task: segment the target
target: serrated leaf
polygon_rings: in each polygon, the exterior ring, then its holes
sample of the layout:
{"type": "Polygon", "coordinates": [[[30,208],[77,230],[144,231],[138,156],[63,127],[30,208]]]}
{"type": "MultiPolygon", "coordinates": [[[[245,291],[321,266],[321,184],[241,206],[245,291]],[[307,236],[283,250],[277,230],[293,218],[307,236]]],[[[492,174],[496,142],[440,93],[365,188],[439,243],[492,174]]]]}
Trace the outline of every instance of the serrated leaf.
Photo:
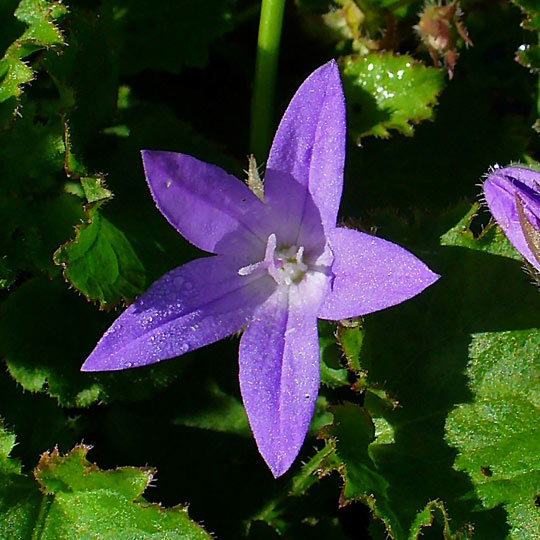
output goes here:
{"type": "Polygon", "coordinates": [[[406,135],[413,135],[413,125],[425,120],[433,118],[433,109],[437,102],[437,97],[444,87],[444,75],[440,70],[426,66],[407,55],[397,55],[388,52],[377,54],[369,54],[365,56],[345,56],[341,64],[343,86],[347,101],[349,126],[350,132],[359,144],[363,137],[371,135],[385,138],[390,136],[390,130],[396,130],[406,135]]]}
{"type": "Polygon", "coordinates": [[[383,521],[389,534],[396,539],[404,537],[401,525],[388,504],[387,492],[390,485],[378,471],[369,453],[369,447],[375,437],[375,427],[369,414],[363,408],[350,404],[342,406],[333,407],[334,423],[323,430],[323,436],[331,441],[334,446],[337,463],[334,459],[330,466],[326,465],[327,470],[337,469],[343,477],[344,485],[340,500],[340,505],[345,505],[353,501],[361,500],[370,507],[374,514],[383,521]]]}
{"type": "Polygon", "coordinates": [[[97,401],[134,400],[147,398],[171,382],[182,369],[186,362],[165,362],[147,369],[128,370],[117,373],[84,374],[80,372],[80,367],[99,337],[110,323],[110,318],[104,319],[102,314],[81,298],[70,292],[60,280],[51,281],[37,278],[26,281],[0,305],[0,322],[2,329],[0,336],[0,353],[5,360],[10,374],[27,390],[34,392],[44,392],[57,399],[61,405],[69,407],[85,407],[97,401]],[[31,321],[40,321],[36,325],[31,321]]]}
{"type": "Polygon", "coordinates": [[[80,198],[64,192],[65,175],[64,170],[65,147],[64,142],[64,126],[53,104],[33,104],[28,103],[23,118],[17,118],[9,131],[0,134],[0,176],[2,180],[0,187],[0,244],[2,248],[2,272],[5,286],[10,286],[20,273],[59,275],[61,270],[53,263],[52,256],[57,247],[71,236],[74,227],[83,217],[80,198]]]}
{"type": "Polygon", "coordinates": [[[2,420],[0,418],[0,475],[13,474],[19,474],[21,470],[20,462],[19,464],[15,459],[9,457],[12,450],[15,445],[16,438],[14,434],[5,428],[2,420]]]}
{"type": "Polygon", "coordinates": [[[540,67],[540,46],[536,45],[522,45],[518,50],[516,56],[517,61],[522,65],[532,70],[538,70],[540,67]]]}
{"type": "MultiPolygon", "coordinates": [[[[43,454],[34,472],[38,484],[18,471],[8,472],[0,469],[0,507],[2,514],[0,521],[0,538],[33,538],[38,536],[45,540],[70,540],[74,538],[98,538],[116,540],[149,539],[186,539],[195,540],[212,538],[201,527],[190,520],[186,508],[182,506],[166,509],[157,504],[150,504],[141,496],[153,477],[153,470],[146,468],[123,467],[103,472],[85,458],[90,447],[76,446],[67,456],[61,456],[57,450],[43,454]]],[[[4,434],[0,429],[0,441],[4,434]]]]}
{"type": "MultiPolygon", "coordinates": [[[[92,206],[87,210],[88,222],[77,226],[75,239],[61,246],[54,254],[55,263],[63,266],[64,277],[89,300],[99,302],[101,308],[111,308],[122,300],[128,302],[143,292],[145,281],[145,269],[124,233],[116,227],[98,212],[97,206],[92,206]]],[[[104,194],[95,192],[95,187],[89,197],[98,197],[104,194]]],[[[85,192],[88,193],[89,188],[85,186],[85,192]]],[[[103,199],[93,203],[98,205],[103,199]]]]}
{"type": "Polygon", "coordinates": [[[441,245],[445,246],[458,246],[506,257],[517,260],[522,260],[521,256],[510,243],[504,234],[494,221],[490,222],[482,231],[481,234],[477,236],[472,232],[470,227],[480,208],[480,203],[475,203],[461,220],[451,229],[441,236],[441,245]]]}
{"type": "Polygon", "coordinates": [[[34,71],[23,59],[36,51],[44,49],[59,48],[65,44],[62,33],[56,25],[57,20],[67,13],[67,9],[61,2],[42,0],[22,0],[16,10],[14,15],[20,21],[26,24],[27,28],[21,37],[9,46],[0,62],[0,104],[12,99],[15,107],[22,92],[22,86],[30,82],[34,77],[34,71]]]}
{"type": "Polygon", "coordinates": [[[526,17],[526,20],[524,24],[525,27],[532,30],[540,30],[540,8],[536,0],[511,0],[513,4],[514,4],[520,8],[526,17]]]}
{"type": "Polygon", "coordinates": [[[540,404],[540,391],[538,383],[540,379],[540,329],[475,334],[469,348],[470,358],[467,373],[473,397],[472,402],[459,405],[449,416],[446,425],[447,439],[459,452],[455,465],[457,469],[468,473],[478,495],[487,509],[503,504],[508,514],[508,522],[511,528],[509,538],[516,540],[527,540],[540,537],[540,511],[537,500],[540,488],[540,465],[538,458],[540,447],[540,429],[538,423],[538,411],[540,404]]]}
{"type": "MultiPolygon", "coordinates": [[[[540,69],[540,8],[538,4],[535,0],[511,0],[513,4],[519,7],[522,11],[525,19],[522,24],[523,27],[536,33],[534,44],[524,44],[520,46],[516,54],[516,60],[522,65],[535,73],[540,69]]],[[[537,96],[537,114],[540,114],[540,96],[537,96]]],[[[532,126],[539,132],[538,121],[532,126]]]]}

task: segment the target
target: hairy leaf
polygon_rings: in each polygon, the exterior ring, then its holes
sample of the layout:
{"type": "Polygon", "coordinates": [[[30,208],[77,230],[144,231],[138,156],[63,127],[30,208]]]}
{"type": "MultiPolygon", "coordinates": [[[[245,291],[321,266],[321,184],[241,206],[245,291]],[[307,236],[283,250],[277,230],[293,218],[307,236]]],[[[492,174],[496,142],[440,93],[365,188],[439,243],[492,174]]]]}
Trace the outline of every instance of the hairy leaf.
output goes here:
{"type": "MultiPolygon", "coordinates": [[[[88,222],[78,226],[75,239],[63,245],[55,252],[54,259],[56,263],[64,267],[64,277],[90,300],[99,302],[101,308],[111,308],[121,300],[127,302],[143,292],[145,281],[145,270],[125,234],[99,213],[96,205],[87,210],[88,222]]],[[[93,197],[97,194],[93,193],[87,196],[93,197]]]]}
{"type": "Polygon", "coordinates": [[[15,18],[27,25],[25,32],[14,42],[9,46],[0,62],[0,103],[8,102],[9,108],[13,111],[15,110],[22,92],[22,86],[35,78],[34,70],[23,60],[31,54],[39,50],[63,47],[65,43],[61,30],[56,26],[56,22],[67,13],[67,9],[60,1],[34,0],[22,0],[15,12],[15,18]]]}
{"type": "Polygon", "coordinates": [[[472,402],[459,405],[450,415],[446,423],[447,439],[459,452],[455,465],[457,469],[468,473],[478,495],[486,508],[494,508],[502,504],[508,513],[508,522],[511,528],[509,538],[522,540],[540,537],[540,511],[538,507],[538,497],[540,482],[540,465],[538,461],[538,451],[540,447],[540,429],[538,423],[538,409],[540,405],[540,393],[538,382],[540,375],[540,329],[475,334],[469,348],[470,358],[467,373],[473,398],[472,402]]]}
{"type": "Polygon", "coordinates": [[[167,510],[160,505],[147,503],[142,495],[154,477],[154,471],[146,468],[123,467],[103,472],[85,458],[90,447],[76,446],[67,456],[61,456],[57,450],[43,454],[34,472],[37,483],[22,473],[7,456],[14,443],[14,437],[0,426],[0,508],[2,512],[0,523],[0,537],[5,538],[32,538],[37,537],[48,540],[70,540],[74,538],[133,539],[187,539],[194,540],[211,538],[201,527],[190,520],[186,508],[180,505],[167,510]]]}

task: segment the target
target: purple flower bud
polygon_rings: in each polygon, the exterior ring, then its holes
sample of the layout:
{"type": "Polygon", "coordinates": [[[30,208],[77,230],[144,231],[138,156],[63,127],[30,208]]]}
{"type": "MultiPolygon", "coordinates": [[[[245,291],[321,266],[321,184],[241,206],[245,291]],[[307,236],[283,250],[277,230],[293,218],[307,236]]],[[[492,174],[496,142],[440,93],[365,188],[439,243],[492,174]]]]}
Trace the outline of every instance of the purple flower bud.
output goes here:
{"type": "Polygon", "coordinates": [[[520,253],[536,270],[540,273],[540,173],[523,167],[509,167],[505,168],[499,168],[490,173],[483,187],[486,200],[491,213],[511,243],[520,253]]]}

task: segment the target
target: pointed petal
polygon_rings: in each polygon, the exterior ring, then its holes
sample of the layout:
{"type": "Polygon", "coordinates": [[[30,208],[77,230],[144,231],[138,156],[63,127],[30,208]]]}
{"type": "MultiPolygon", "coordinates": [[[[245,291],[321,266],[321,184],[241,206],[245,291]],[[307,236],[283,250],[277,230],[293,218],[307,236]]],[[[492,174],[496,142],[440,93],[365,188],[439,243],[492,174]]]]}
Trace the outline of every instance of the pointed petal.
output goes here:
{"type": "Polygon", "coordinates": [[[187,155],[170,152],[142,150],[142,156],[147,180],[157,207],[172,225],[190,242],[205,251],[220,254],[242,254],[252,246],[259,251],[266,243],[267,236],[257,228],[261,220],[257,216],[265,211],[263,204],[241,181],[216,166],[205,163],[187,155]]]}
{"type": "Polygon", "coordinates": [[[483,186],[485,196],[489,209],[500,227],[513,245],[530,264],[540,271],[540,264],[528,244],[519,215],[516,198],[518,196],[523,208],[524,215],[534,228],[540,231],[540,173],[528,169],[516,167],[509,167],[500,169],[495,169],[488,177],[483,186]]]}
{"type": "Polygon", "coordinates": [[[272,145],[267,165],[265,179],[265,197],[269,204],[279,200],[290,206],[289,213],[298,218],[297,229],[302,217],[305,197],[290,200],[283,196],[282,182],[288,178],[292,178],[310,193],[318,209],[325,228],[335,227],[342,190],[346,134],[345,104],[338,67],[334,60],[314,71],[299,88],[289,105],[282,119],[272,145]]]}
{"type": "Polygon", "coordinates": [[[238,262],[222,256],[197,259],[173,270],[158,280],[118,318],[104,335],[82,367],[82,371],[101,371],[116,370],[147,365],[183,354],[223,338],[239,330],[245,325],[257,306],[270,296],[276,284],[268,275],[256,276],[238,276],[238,262]]]}
{"type": "Polygon", "coordinates": [[[332,268],[335,277],[330,291],[326,294],[318,313],[319,318],[336,320],[363,315],[389,307],[402,302],[418,294],[440,277],[431,271],[427,266],[408,251],[397,245],[373,236],[350,229],[337,228],[329,233],[330,247],[334,254],[334,262],[332,268]]]}
{"type": "Polygon", "coordinates": [[[297,286],[281,287],[261,306],[257,309],[241,340],[239,356],[239,375],[242,398],[259,451],[276,478],[288,470],[301,448],[311,421],[319,384],[319,352],[316,313],[323,291],[320,273],[313,281],[305,280],[297,286]]]}

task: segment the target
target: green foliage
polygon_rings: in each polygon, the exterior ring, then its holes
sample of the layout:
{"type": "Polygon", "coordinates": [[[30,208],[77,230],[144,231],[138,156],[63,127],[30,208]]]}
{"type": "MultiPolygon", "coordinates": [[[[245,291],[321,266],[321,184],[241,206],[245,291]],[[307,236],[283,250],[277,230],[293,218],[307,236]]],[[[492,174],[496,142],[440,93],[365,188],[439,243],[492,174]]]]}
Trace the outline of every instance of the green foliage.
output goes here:
{"type": "Polygon", "coordinates": [[[319,321],[319,328],[320,363],[321,373],[321,383],[331,388],[338,388],[344,386],[349,386],[349,379],[347,371],[341,364],[341,352],[339,348],[334,334],[335,330],[334,325],[325,321],[319,321]]]}
{"type": "Polygon", "coordinates": [[[458,246],[502,256],[521,261],[522,259],[518,252],[513,247],[497,225],[492,220],[481,232],[478,236],[475,236],[470,227],[479,211],[480,205],[476,202],[463,218],[451,229],[441,236],[441,245],[454,246],[458,246]]]}
{"type": "Polygon", "coordinates": [[[28,476],[22,475],[8,455],[14,445],[14,437],[0,427],[1,454],[0,475],[2,482],[0,489],[0,506],[3,518],[0,522],[0,535],[4,538],[33,538],[37,536],[44,539],[67,540],[74,538],[109,538],[130,540],[135,537],[149,539],[202,539],[211,538],[201,527],[190,520],[186,508],[179,506],[167,510],[160,505],[147,503],[141,496],[152,480],[155,473],[152,469],[127,467],[104,471],[87,461],[86,457],[89,447],[77,446],[66,456],[61,456],[57,450],[43,454],[34,472],[36,483],[28,476]]]}
{"type": "Polygon", "coordinates": [[[144,268],[124,233],[116,227],[98,212],[99,207],[113,195],[104,187],[100,178],[81,178],[81,183],[87,199],[86,211],[88,222],[77,227],[75,239],[61,246],[54,254],[55,263],[64,266],[64,277],[90,300],[98,301],[101,308],[110,308],[121,300],[129,301],[143,292],[145,277],[144,268]]]}
{"type": "Polygon", "coordinates": [[[448,442],[460,452],[455,463],[456,468],[469,474],[476,493],[486,508],[493,508],[502,504],[507,511],[509,524],[511,528],[509,538],[516,539],[537,538],[540,534],[540,516],[538,506],[538,491],[540,483],[540,467],[538,463],[538,449],[540,445],[540,433],[538,426],[540,335],[540,329],[480,333],[474,334],[469,348],[470,360],[467,371],[472,397],[471,402],[459,405],[449,416],[446,425],[448,442]]]}
{"type": "Polygon", "coordinates": [[[80,367],[102,332],[102,320],[92,306],[66,289],[61,282],[51,283],[44,279],[37,278],[28,281],[0,305],[0,320],[3,330],[0,339],[0,351],[6,362],[10,373],[24,389],[34,392],[44,392],[57,399],[60,404],[69,407],[85,407],[97,401],[108,401],[116,399],[142,399],[147,398],[174,379],[184,363],[166,363],[152,367],[118,373],[109,373],[90,375],[80,373],[80,367]],[[40,321],[39,325],[28,324],[35,317],[40,321]]]}
{"type": "Polygon", "coordinates": [[[27,28],[21,36],[9,46],[0,62],[0,104],[4,104],[0,110],[1,120],[5,121],[8,116],[6,112],[6,101],[9,109],[16,111],[22,91],[22,86],[32,81],[35,76],[34,70],[23,60],[31,54],[43,49],[60,48],[65,44],[64,37],[61,31],[56,25],[57,21],[67,13],[67,8],[60,2],[41,0],[22,0],[15,12],[15,17],[20,21],[26,24],[27,28]]]}
{"type": "Polygon", "coordinates": [[[444,74],[437,69],[427,67],[407,55],[397,55],[388,53],[344,57],[342,67],[343,83],[347,101],[350,131],[358,143],[369,134],[385,138],[390,136],[389,130],[396,130],[407,135],[413,135],[413,125],[423,120],[433,119],[433,108],[437,102],[437,97],[444,85],[444,74]]]}
{"type": "MultiPolygon", "coordinates": [[[[455,469],[469,473],[476,494],[488,510],[502,504],[507,513],[507,521],[510,528],[509,539],[533,538],[540,535],[540,519],[536,502],[540,475],[537,459],[539,436],[536,427],[538,400],[538,360],[540,356],[540,335],[538,329],[521,329],[522,325],[514,325],[512,330],[473,333],[469,347],[469,359],[466,372],[472,397],[452,411],[446,422],[447,440],[460,452],[455,462],[455,469]]],[[[461,225],[468,247],[504,256],[516,257],[502,240],[502,235],[494,224],[478,238],[474,240],[468,226],[477,208],[473,208],[461,225]]],[[[523,302],[520,307],[521,317],[530,317],[527,326],[536,326],[536,306],[523,302]]],[[[442,238],[450,244],[461,236],[451,232],[442,238]]],[[[536,298],[537,292],[532,287],[521,300],[536,298]]],[[[513,282],[505,281],[505,287],[513,282]]]]}
{"type": "MultiPolygon", "coordinates": [[[[275,481],[260,458],[249,428],[238,387],[238,339],[230,339],[153,367],[114,373],[80,374],[80,366],[118,312],[106,309],[131,300],[163,273],[199,255],[159,214],[147,190],[140,159],[141,148],[180,151],[217,164],[242,178],[247,146],[254,49],[260,3],[229,0],[144,2],[137,0],[73,1],[7,0],[1,4],[0,63],[0,351],[0,414],[9,430],[0,425],[0,538],[209,538],[176,503],[190,501],[190,515],[225,540],[277,538],[407,540],[499,540],[538,537],[538,381],[540,298],[520,257],[478,204],[481,176],[495,164],[538,159],[538,140],[530,126],[538,117],[538,8],[536,0],[489,2],[461,0],[462,22],[475,46],[461,49],[452,80],[434,67],[415,30],[424,2],[392,0],[302,0],[287,5],[278,78],[278,101],[284,106],[306,74],[332,57],[338,58],[347,95],[349,134],[363,146],[348,148],[342,218],[352,218],[355,227],[406,246],[442,276],[437,284],[409,302],[361,319],[320,324],[321,389],[309,435],[297,461],[285,477],[275,481]],[[115,466],[157,464],[160,482],[143,496],[153,470],[115,466]],[[89,464],[81,440],[95,445],[94,458],[108,471],[89,464]]],[[[429,37],[444,38],[439,27],[429,37]]]]}

